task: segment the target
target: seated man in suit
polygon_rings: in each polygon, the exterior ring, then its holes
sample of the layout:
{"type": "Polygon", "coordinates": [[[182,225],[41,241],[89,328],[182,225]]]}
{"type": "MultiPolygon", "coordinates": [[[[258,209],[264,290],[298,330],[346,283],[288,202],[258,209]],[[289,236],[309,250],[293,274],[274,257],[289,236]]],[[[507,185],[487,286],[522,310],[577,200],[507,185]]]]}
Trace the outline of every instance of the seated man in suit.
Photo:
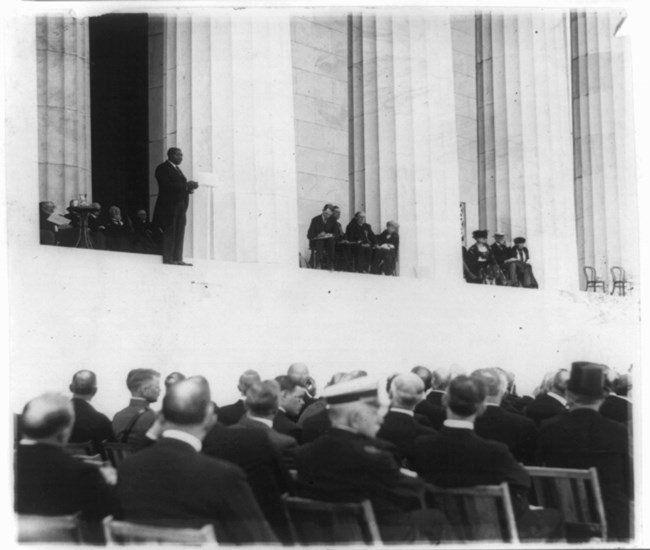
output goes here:
{"type": "Polygon", "coordinates": [[[604,417],[598,412],[603,400],[604,369],[602,365],[586,362],[575,362],[572,366],[568,387],[569,412],[547,420],[542,424],[539,437],[539,460],[542,465],[552,467],[586,469],[593,467],[597,469],[608,527],[608,540],[626,541],[630,539],[631,529],[630,501],[633,488],[631,456],[627,426],[604,417]]]}
{"type": "Polygon", "coordinates": [[[267,435],[263,430],[251,430],[229,429],[217,422],[210,430],[203,441],[202,453],[236,464],[243,469],[257,502],[278,539],[283,543],[291,543],[290,532],[282,501],[282,494],[293,491],[293,480],[267,435]]]}
{"type": "Polygon", "coordinates": [[[479,485],[493,485],[508,482],[520,539],[529,541],[558,540],[563,537],[563,527],[561,515],[555,510],[531,510],[528,501],[530,478],[525,469],[515,459],[504,444],[479,437],[474,430],[475,419],[485,410],[486,389],[482,379],[460,375],[451,381],[444,399],[447,410],[447,419],[438,435],[418,438],[415,450],[415,469],[426,481],[442,487],[469,487],[479,485]]]}
{"type": "Polygon", "coordinates": [[[569,372],[565,369],[559,369],[556,373],[552,380],[551,389],[545,393],[538,394],[534,400],[527,405],[524,410],[525,415],[532,419],[539,427],[544,420],[554,416],[565,413],[567,409],[566,393],[569,376],[569,372]]]}
{"type": "Polygon", "coordinates": [[[366,216],[365,212],[359,211],[355,215],[346,228],[346,238],[349,242],[348,246],[354,267],[353,270],[357,272],[368,272],[370,265],[372,249],[377,243],[375,234],[374,234],[370,225],[366,221],[366,216]]]}
{"type": "Polygon", "coordinates": [[[535,456],[538,431],[534,422],[530,419],[515,413],[509,412],[500,406],[507,389],[507,380],[503,371],[495,368],[485,368],[474,371],[471,376],[483,381],[487,393],[485,410],[475,421],[475,433],[482,438],[501,442],[505,444],[516,459],[526,465],[533,465],[535,456]]]}
{"type": "Polygon", "coordinates": [[[115,414],[112,424],[114,434],[119,442],[127,443],[136,449],[142,448],[148,445],[146,434],[155,422],[156,416],[149,406],[158,400],[161,392],[160,383],[160,373],[152,369],[132,369],[127,376],[127,387],[132,395],[129,405],[115,414]]]}
{"type": "Polygon", "coordinates": [[[439,430],[446,418],[446,411],[441,403],[441,399],[445,392],[446,387],[448,383],[448,376],[439,369],[432,372],[424,366],[417,366],[412,369],[412,372],[418,375],[425,382],[425,398],[416,405],[415,413],[423,415],[428,419],[430,424],[434,429],[439,430]]]}
{"type": "Polygon", "coordinates": [[[435,430],[416,421],[414,410],[417,404],[424,399],[424,384],[419,376],[410,372],[393,377],[389,390],[390,406],[376,438],[392,443],[396,447],[395,457],[398,464],[410,463],[414,458],[415,441],[419,436],[436,434],[435,430]]]}
{"type": "Polygon", "coordinates": [[[336,225],[332,218],[333,212],[333,205],[326,203],[320,215],[316,216],[311,220],[307,235],[309,242],[309,247],[312,253],[310,260],[311,268],[320,269],[326,266],[331,271],[333,271],[335,259],[335,242],[334,233],[336,225]]]}
{"type": "Polygon", "coordinates": [[[508,277],[508,280],[501,277],[497,280],[497,284],[508,285],[514,285],[517,281],[516,261],[513,257],[510,248],[507,246],[504,233],[495,233],[494,238],[495,242],[490,247],[495,261],[502,274],[508,277]]]}
{"type": "Polygon", "coordinates": [[[398,235],[399,224],[394,221],[387,221],[386,228],[377,238],[377,243],[373,255],[373,260],[372,273],[377,274],[391,275],[395,274],[396,265],[399,249],[399,233],[398,235]]]}
{"type": "Polygon", "coordinates": [[[317,389],[315,380],[310,375],[309,367],[306,364],[297,362],[290,365],[287,371],[287,376],[293,379],[296,383],[304,388],[303,399],[303,406],[300,412],[304,411],[304,409],[317,400],[316,395],[317,389]]]}
{"type": "Polygon", "coordinates": [[[525,237],[518,237],[514,239],[514,245],[511,249],[511,255],[514,261],[516,279],[513,279],[515,285],[519,285],[525,288],[538,288],[537,282],[533,274],[532,265],[529,263],[530,257],[528,249],[525,245],[526,241],[525,237]]]}
{"type": "Polygon", "coordinates": [[[280,395],[280,386],[275,380],[267,380],[260,383],[253,383],[247,391],[245,400],[246,414],[237,424],[233,425],[231,429],[249,429],[260,430],[264,432],[282,459],[287,468],[292,469],[295,464],[295,456],[298,446],[296,439],[290,436],[280,433],[273,428],[273,421],[278,411],[280,395]]]}
{"type": "Polygon", "coordinates": [[[15,462],[15,511],[20,514],[45,515],[49,516],[70,515],[81,511],[83,519],[97,521],[116,511],[116,503],[109,481],[114,484],[115,472],[111,467],[100,468],[84,462],[68,453],[64,448],[72,431],[75,418],[72,404],[65,397],[55,394],[45,394],[32,400],[25,406],[21,419],[22,438],[16,451],[15,462]]]}
{"type": "Polygon", "coordinates": [[[275,381],[279,384],[280,390],[279,403],[278,410],[273,421],[273,429],[279,433],[288,435],[294,438],[299,444],[301,441],[302,427],[296,422],[303,407],[303,397],[305,393],[304,387],[298,384],[296,380],[287,375],[275,377],[275,381]]]}
{"type": "Polygon", "coordinates": [[[367,498],[371,501],[383,542],[434,542],[440,540],[445,519],[439,511],[422,509],[428,487],[422,480],[402,472],[391,454],[384,450],[385,444],[374,439],[381,425],[384,409],[378,400],[378,383],[364,376],[354,380],[340,383],[326,388],[323,393],[327,402],[332,429],[326,434],[310,444],[301,447],[297,454],[298,474],[297,495],[318,500],[356,502],[367,498]]]}
{"type": "Polygon", "coordinates": [[[276,541],[256,501],[244,473],[238,466],[201,453],[202,441],[215,422],[209,387],[203,377],[191,377],[170,387],[163,400],[162,411],[164,426],[161,438],[153,445],[129,457],[120,464],[118,471],[117,495],[123,512],[122,518],[131,522],[178,527],[197,528],[209,523],[214,524],[217,541],[226,544],[240,544],[276,541]]]}
{"type": "Polygon", "coordinates": [[[609,377],[606,375],[606,386],[607,394],[599,410],[600,414],[614,421],[626,424],[631,423],[633,417],[632,410],[632,403],[628,396],[631,391],[631,377],[629,374],[619,375],[609,368],[609,377]]]}
{"type": "Polygon", "coordinates": [[[73,443],[83,443],[88,441],[92,442],[94,452],[103,454],[103,441],[115,442],[111,421],[103,414],[95,410],[90,402],[97,392],[97,379],[94,372],[87,370],[82,370],[75,373],[69,388],[73,395],[72,402],[75,414],[75,419],[73,429],[69,441],[73,443]]]}
{"type": "Polygon", "coordinates": [[[248,369],[239,378],[237,387],[242,397],[234,403],[220,407],[219,412],[219,422],[225,426],[230,426],[238,423],[241,418],[245,415],[246,411],[244,403],[247,390],[254,384],[262,381],[259,374],[256,370],[248,369]]]}

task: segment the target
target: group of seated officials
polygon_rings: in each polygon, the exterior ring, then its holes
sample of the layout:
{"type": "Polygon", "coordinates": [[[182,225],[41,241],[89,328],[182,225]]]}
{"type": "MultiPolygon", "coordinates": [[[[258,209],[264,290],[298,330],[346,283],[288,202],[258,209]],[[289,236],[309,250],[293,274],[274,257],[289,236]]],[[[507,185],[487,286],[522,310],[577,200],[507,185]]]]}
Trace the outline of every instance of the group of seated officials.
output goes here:
{"type": "Polygon", "coordinates": [[[488,230],[475,230],[472,235],[476,242],[468,249],[462,247],[463,268],[464,278],[468,283],[483,284],[494,284],[502,286],[512,286],[528,288],[538,288],[538,284],[533,274],[529,251],[525,244],[527,240],[523,237],[515,237],[513,247],[507,246],[504,233],[494,233],[494,244],[488,245],[488,230]]]}
{"type": "MultiPolygon", "coordinates": [[[[156,230],[149,220],[146,210],[138,210],[133,219],[129,216],[123,218],[121,210],[118,206],[111,206],[107,212],[103,212],[101,204],[94,201],[90,206],[94,209],[88,216],[88,224],[89,236],[93,248],[102,250],[123,251],[152,254],[160,254],[162,233],[156,230]]],[[[61,217],[53,217],[56,211],[56,205],[50,201],[41,201],[39,208],[40,244],[75,247],[80,237],[80,216],[69,207],[67,213],[61,217]],[[53,219],[62,223],[56,223],[53,219]],[[63,223],[64,219],[68,222],[63,223]]]]}
{"type": "Polygon", "coordinates": [[[337,205],[326,204],[320,214],[311,220],[307,234],[310,251],[309,265],[313,268],[352,272],[395,275],[399,249],[399,225],[394,221],[388,221],[383,232],[376,236],[366,219],[365,212],[357,212],[344,231],[340,221],[341,211],[337,205]]]}
{"type": "Polygon", "coordinates": [[[48,392],[27,403],[19,419],[19,438],[15,458],[15,509],[18,514],[61,515],[79,512],[89,525],[108,515],[141,524],[178,527],[214,526],[219,544],[294,543],[282,504],[283,493],[324,501],[371,501],[383,542],[402,543],[453,540],[454,527],[431,495],[431,486],[454,487],[508,483],[520,538],[525,541],[587,541],[590,534],[573,531],[558,511],[530,506],[530,477],[523,465],[597,469],[608,523],[609,540],[629,541],[633,486],[628,432],[631,428],[630,378],[600,364],[577,362],[546,377],[534,396],[518,396],[513,376],[499,368],[481,368],[468,375],[451,376],[419,366],[388,378],[389,407],[381,399],[378,382],[363,371],[336,372],[320,395],[306,365],[294,363],[286,374],[264,382],[255,370],[244,371],[239,380],[240,400],[219,408],[213,402],[206,378],[172,373],[165,380],[166,390],[159,413],[151,409],[161,393],[159,372],[151,369],[133,369],[126,378],[131,401],[110,420],[90,405],[98,389],[96,375],[87,369],[75,373],[70,388],[72,399],[48,392]],[[103,441],[118,441],[130,445],[134,452],[115,468],[89,464],[65,451],[67,442],[89,442],[101,453],[103,441]]]}

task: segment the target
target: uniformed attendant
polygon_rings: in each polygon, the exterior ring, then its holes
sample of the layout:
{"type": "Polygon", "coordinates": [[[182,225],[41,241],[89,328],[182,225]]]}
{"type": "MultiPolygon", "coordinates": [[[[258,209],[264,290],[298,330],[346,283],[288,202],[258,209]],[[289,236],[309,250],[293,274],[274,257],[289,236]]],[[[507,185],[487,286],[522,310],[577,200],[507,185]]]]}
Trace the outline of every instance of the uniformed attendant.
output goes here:
{"type": "Polygon", "coordinates": [[[436,510],[422,508],[428,487],[420,478],[402,472],[384,443],[374,438],[382,423],[386,408],[378,398],[378,382],[366,376],[326,388],[323,392],[332,426],[330,431],[315,441],[302,447],[297,454],[298,496],[320,500],[343,502],[357,502],[364,499],[371,501],[382,538],[385,542],[440,541],[446,520],[444,515],[436,510]]]}

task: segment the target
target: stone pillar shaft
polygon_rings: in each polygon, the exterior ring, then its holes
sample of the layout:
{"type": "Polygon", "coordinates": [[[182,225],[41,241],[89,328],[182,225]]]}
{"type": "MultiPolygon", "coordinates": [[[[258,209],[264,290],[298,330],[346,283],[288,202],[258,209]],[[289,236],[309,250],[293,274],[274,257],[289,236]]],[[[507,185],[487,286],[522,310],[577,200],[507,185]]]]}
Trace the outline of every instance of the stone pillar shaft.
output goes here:
{"type": "Polygon", "coordinates": [[[524,12],[486,13],[477,17],[477,61],[479,140],[479,195],[481,225],[490,232],[503,231],[508,240],[520,235],[527,238],[536,277],[544,288],[562,288],[574,290],[578,287],[572,164],[568,15],[560,12],[544,13],[528,10],[524,12]]]}
{"type": "Polygon", "coordinates": [[[55,15],[36,18],[39,143],[39,199],[52,201],[61,209],[81,193],[86,193],[90,200],[92,191],[91,166],[89,52],[88,20],[55,15]]]}
{"type": "MultiPolygon", "coordinates": [[[[297,203],[290,36],[289,16],[260,17],[248,14],[235,14],[228,16],[190,16],[167,17],[151,21],[150,42],[163,50],[150,55],[160,60],[150,78],[151,100],[163,122],[151,136],[151,144],[161,162],[168,146],[179,146],[184,152],[183,172],[201,184],[191,201],[186,240],[187,257],[235,261],[298,264],[297,203]]],[[[152,180],[152,200],[157,192],[157,184],[152,180]]]]}
{"type": "Polygon", "coordinates": [[[436,277],[441,281],[453,281],[461,277],[459,255],[460,225],[458,217],[458,170],[450,19],[445,16],[364,15],[352,17],[352,101],[354,109],[352,148],[354,203],[356,210],[366,210],[369,221],[378,233],[389,219],[396,219],[400,224],[400,276],[436,277]]]}

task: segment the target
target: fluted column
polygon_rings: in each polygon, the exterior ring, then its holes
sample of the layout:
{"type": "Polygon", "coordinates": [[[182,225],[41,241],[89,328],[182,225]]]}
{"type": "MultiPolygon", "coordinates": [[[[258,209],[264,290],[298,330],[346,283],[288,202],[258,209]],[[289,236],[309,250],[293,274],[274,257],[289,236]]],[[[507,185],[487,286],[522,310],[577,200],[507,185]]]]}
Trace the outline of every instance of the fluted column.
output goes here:
{"type": "Polygon", "coordinates": [[[92,185],[91,178],[91,150],[88,19],[53,15],[36,19],[39,144],[39,199],[54,201],[60,209],[67,205],[69,200],[84,192],[91,198],[92,185]]]}
{"type": "MultiPolygon", "coordinates": [[[[248,14],[235,14],[226,16],[185,16],[157,18],[150,22],[150,45],[162,51],[150,53],[154,66],[150,78],[150,98],[156,114],[163,122],[150,130],[152,163],[161,161],[168,146],[179,146],[184,152],[183,170],[187,176],[200,182],[200,187],[193,195],[186,234],[186,250],[189,257],[245,262],[298,264],[297,203],[289,16],[262,17],[248,14]]],[[[154,180],[151,187],[153,200],[158,190],[154,180]]]]}
{"type": "Polygon", "coordinates": [[[638,249],[636,245],[638,230],[636,185],[634,169],[633,119],[631,94],[632,88],[629,67],[629,44],[626,38],[619,38],[614,35],[625,16],[618,10],[581,10],[571,14],[571,51],[572,57],[576,216],[580,267],[593,266],[604,280],[610,279],[610,266],[622,266],[633,280],[638,277],[638,249]]]}
{"type": "Polygon", "coordinates": [[[479,141],[479,212],[481,225],[491,232],[499,230],[505,233],[508,239],[523,235],[527,239],[536,276],[543,287],[576,290],[578,286],[578,275],[573,188],[568,13],[526,10],[525,12],[487,13],[477,16],[477,58],[479,141]]]}
{"type": "Polygon", "coordinates": [[[352,157],[353,203],[356,210],[365,209],[369,222],[379,231],[390,218],[400,222],[400,276],[435,277],[443,284],[461,278],[459,256],[460,236],[458,170],[450,18],[437,14],[412,16],[403,15],[353,16],[351,28],[352,38],[351,68],[353,117],[352,157]]]}

